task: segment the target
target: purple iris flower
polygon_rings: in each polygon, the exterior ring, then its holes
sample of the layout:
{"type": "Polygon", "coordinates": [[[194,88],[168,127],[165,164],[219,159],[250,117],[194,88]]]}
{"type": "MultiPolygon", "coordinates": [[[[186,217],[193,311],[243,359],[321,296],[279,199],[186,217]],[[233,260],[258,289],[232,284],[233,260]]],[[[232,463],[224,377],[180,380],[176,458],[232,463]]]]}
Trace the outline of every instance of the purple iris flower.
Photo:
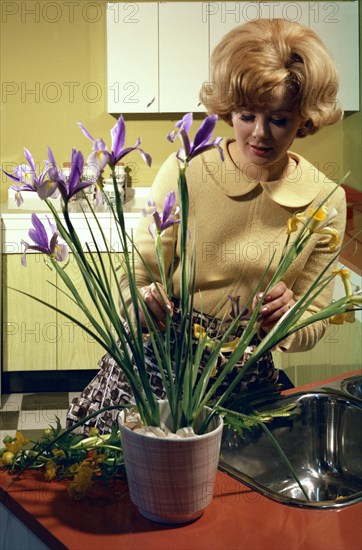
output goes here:
{"type": "Polygon", "coordinates": [[[70,173],[67,181],[62,171],[58,169],[51,149],[49,147],[48,151],[48,155],[50,163],[50,167],[48,171],[49,182],[53,183],[57,186],[64,201],[67,202],[81,190],[94,184],[95,180],[82,180],[83,169],[84,165],[84,158],[81,152],[74,149],[72,149],[71,164],[70,173]]]}
{"type": "Polygon", "coordinates": [[[153,221],[149,227],[149,232],[154,239],[158,233],[160,236],[167,228],[180,222],[179,213],[179,207],[174,208],[176,200],[176,193],[172,191],[166,195],[163,206],[163,210],[161,214],[157,211],[157,206],[153,200],[148,201],[146,208],[142,209],[142,215],[144,216],[153,215],[153,221]]]}
{"type": "Polygon", "coordinates": [[[133,150],[138,150],[144,160],[148,166],[151,166],[151,157],[144,150],[139,147],[141,143],[141,139],[139,137],[134,147],[124,148],[126,129],[122,114],[111,131],[112,145],[112,151],[109,152],[103,139],[99,139],[95,140],[85,128],[82,123],[78,123],[85,136],[93,142],[93,151],[87,161],[88,165],[95,167],[98,176],[108,163],[112,167],[116,166],[121,159],[133,150]]]}
{"type": "Polygon", "coordinates": [[[35,244],[30,244],[23,240],[21,242],[25,247],[21,262],[23,266],[26,266],[26,253],[28,250],[32,250],[46,254],[47,256],[54,257],[59,261],[63,261],[67,259],[69,254],[68,248],[66,244],[58,244],[58,238],[59,234],[55,225],[51,223],[49,219],[48,220],[51,231],[50,240],[46,230],[43,224],[34,212],[31,217],[33,226],[29,231],[28,234],[31,239],[35,244]]]}
{"type": "Polygon", "coordinates": [[[177,137],[180,137],[183,145],[177,153],[177,158],[183,162],[188,163],[196,156],[214,147],[217,147],[222,161],[225,159],[220,144],[222,137],[218,137],[211,141],[212,135],[218,118],[217,115],[209,115],[201,124],[196,134],[193,142],[190,141],[188,134],[193,122],[193,113],[189,113],[176,123],[176,128],[168,134],[167,138],[170,142],[174,142],[177,137]]]}
{"type": "Polygon", "coordinates": [[[15,167],[12,174],[10,174],[5,171],[4,172],[11,180],[17,182],[9,187],[15,191],[15,200],[17,205],[20,206],[24,201],[22,196],[22,192],[36,192],[41,199],[51,197],[55,198],[57,190],[55,185],[49,186],[45,179],[48,170],[48,166],[40,175],[37,175],[35,163],[31,153],[24,147],[24,154],[28,163],[28,165],[24,163],[15,167]]]}
{"type": "Polygon", "coordinates": [[[239,318],[240,322],[242,320],[247,320],[251,319],[248,317],[249,311],[246,307],[241,310],[240,305],[240,296],[238,295],[234,296],[232,295],[228,295],[228,297],[231,303],[231,310],[229,315],[233,319],[239,318]]]}

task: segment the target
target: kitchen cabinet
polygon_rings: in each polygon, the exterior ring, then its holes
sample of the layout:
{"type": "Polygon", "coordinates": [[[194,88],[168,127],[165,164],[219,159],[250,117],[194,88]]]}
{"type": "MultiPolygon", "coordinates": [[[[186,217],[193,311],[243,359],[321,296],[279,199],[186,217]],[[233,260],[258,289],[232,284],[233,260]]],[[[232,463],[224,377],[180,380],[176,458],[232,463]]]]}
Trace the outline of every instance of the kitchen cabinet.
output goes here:
{"type": "Polygon", "coordinates": [[[154,2],[140,3],[112,3],[107,5],[107,72],[108,94],[108,111],[112,113],[145,112],[150,113],[158,112],[159,108],[158,72],[158,4],[154,2]]]}
{"type": "Polygon", "coordinates": [[[359,110],[359,54],[358,1],[340,2],[190,2],[108,3],[107,14],[108,111],[114,113],[177,113],[205,111],[197,99],[202,83],[209,80],[209,58],[214,47],[229,30],[248,21],[260,18],[275,18],[280,17],[309,26],[319,34],[333,57],[340,72],[341,84],[338,98],[345,111],[359,110]],[[120,63],[120,52],[127,52],[120,63]]]}
{"type": "Polygon", "coordinates": [[[56,350],[58,335],[56,313],[46,306],[35,302],[29,298],[5,286],[9,286],[39,297],[47,303],[55,304],[56,296],[54,285],[56,281],[56,274],[45,265],[43,256],[39,254],[29,254],[27,258],[27,268],[21,266],[21,254],[8,254],[3,256],[3,279],[5,287],[3,297],[3,328],[2,335],[3,357],[3,372],[14,371],[26,371],[51,370],[56,368],[56,350]]]}
{"type": "Polygon", "coordinates": [[[209,80],[209,65],[208,23],[202,19],[202,2],[178,2],[174,3],[162,2],[159,6],[159,112],[203,112],[204,109],[199,100],[199,92],[202,82],[209,80]]]}
{"type": "MultiPolygon", "coordinates": [[[[56,365],[56,370],[85,370],[97,368],[98,361],[105,352],[103,347],[99,344],[84,330],[76,324],[62,315],[57,313],[57,327],[58,331],[56,365]]],[[[65,311],[92,329],[89,321],[76,305],[72,303],[62,291],[69,294],[69,291],[58,275],[57,278],[57,306],[60,310],[65,311]]],[[[69,276],[75,285],[86,305],[100,323],[102,322],[96,312],[91,298],[84,283],[73,255],[71,256],[69,263],[66,269],[69,276]]],[[[108,275],[109,277],[109,264],[106,253],[102,253],[102,260],[105,264],[108,275]]],[[[100,269],[100,259],[94,255],[93,258],[100,269]]]]}
{"type": "Polygon", "coordinates": [[[116,11],[113,4],[108,4],[107,15],[107,53],[108,89],[108,111],[115,113],[139,112],[143,113],[197,111],[203,110],[198,98],[200,81],[207,80],[209,75],[208,66],[209,49],[208,44],[208,23],[201,20],[202,2],[190,2],[164,3],[150,2],[137,4],[119,3],[116,11]],[[127,50],[127,55],[122,54],[127,50]]]}
{"type": "MultiPolygon", "coordinates": [[[[25,238],[31,225],[30,212],[10,209],[3,216],[1,236],[2,240],[4,292],[3,291],[2,347],[3,371],[7,373],[18,371],[52,371],[97,369],[99,360],[105,352],[87,333],[67,318],[47,307],[6,287],[6,285],[39,297],[47,303],[52,304],[80,319],[80,311],[64,294],[65,286],[60,277],[44,263],[43,255],[35,253],[27,253],[27,268],[21,266],[21,240],[25,238]]],[[[99,227],[91,215],[85,216],[81,213],[76,212],[71,214],[71,219],[80,239],[83,249],[87,250],[87,243],[91,243],[90,226],[109,274],[109,262],[99,227]]],[[[121,260],[122,248],[120,239],[115,223],[109,211],[102,211],[97,214],[104,236],[111,247],[114,264],[119,267],[121,260]]],[[[149,192],[148,188],[140,188],[137,193],[129,191],[129,197],[125,203],[125,219],[127,231],[131,232],[137,227],[141,214],[141,209],[145,203],[149,192]]],[[[84,283],[80,275],[73,256],[71,255],[66,270],[88,306],[92,309],[92,301],[88,294],[84,283]]],[[[46,217],[38,204],[38,215],[44,224],[46,217]]],[[[119,300],[116,293],[116,283],[112,280],[115,299],[119,300]]],[[[98,264],[100,260],[94,255],[98,264]]]]}

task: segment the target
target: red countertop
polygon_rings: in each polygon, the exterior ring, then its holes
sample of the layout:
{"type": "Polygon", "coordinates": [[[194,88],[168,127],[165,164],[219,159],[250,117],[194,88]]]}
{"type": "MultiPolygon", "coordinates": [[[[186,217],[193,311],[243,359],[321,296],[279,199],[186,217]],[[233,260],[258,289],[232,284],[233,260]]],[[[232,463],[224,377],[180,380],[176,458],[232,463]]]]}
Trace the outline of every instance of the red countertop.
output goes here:
{"type": "MultiPolygon", "coordinates": [[[[29,470],[9,488],[11,478],[6,471],[0,472],[0,488],[1,502],[14,514],[41,540],[52,549],[93,550],[194,550],[362,550],[362,503],[333,510],[299,508],[275,502],[250,489],[222,472],[217,473],[214,498],[200,519],[190,524],[179,526],[170,526],[154,523],[142,517],[130,500],[126,483],[115,479],[107,490],[102,484],[95,484],[90,496],[82,502],[72,501],[67,493],[68,482],[44,482],[42,473],[29,470]]],[[[331,382],[348,375],[327,379],[331,382]]],[[[309,385],[296,390],[309,389],[309,385]]],[[[356,374],[361,371],[355,371],[347,375],[356,374]]]]}

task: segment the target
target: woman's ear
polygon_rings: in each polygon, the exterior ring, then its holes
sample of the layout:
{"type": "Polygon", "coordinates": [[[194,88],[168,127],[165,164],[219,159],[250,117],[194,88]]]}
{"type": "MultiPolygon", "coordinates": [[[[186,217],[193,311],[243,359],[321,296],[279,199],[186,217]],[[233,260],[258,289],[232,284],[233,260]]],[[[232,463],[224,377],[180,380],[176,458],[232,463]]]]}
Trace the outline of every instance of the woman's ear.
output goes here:
{"type": "Polygon", "coordinates": [[[302,121],[297,131],[296,137],[305,137],[311,133],[310,130],[313,126],[313,123],[311,119],[307,119],[307,120],[302,121]]]}

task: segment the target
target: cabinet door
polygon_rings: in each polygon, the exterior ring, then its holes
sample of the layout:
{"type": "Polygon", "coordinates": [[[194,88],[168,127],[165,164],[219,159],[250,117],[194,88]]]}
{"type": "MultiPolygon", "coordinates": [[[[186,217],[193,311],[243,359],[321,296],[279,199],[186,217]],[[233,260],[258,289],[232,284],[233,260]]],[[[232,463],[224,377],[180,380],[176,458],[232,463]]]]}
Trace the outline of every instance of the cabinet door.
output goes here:
{"type": "Polygon", "coordinates": [[[158,4],[154,2],[143,2],[139,3],[107,3],[107,72],[108,94],[108,112],[113,113],[151,113],[158,112],[159,105],[158,90],[158,4]]]}
{"type": "Polygon", "coordinates": [[[337,66],[340,77],[340,88],[338,96],[342,109],[349,111],[359,111],[359,54],[358,31],[358,2],[344,1],[346,2],[310,2],[309,7],[310,27],[319,35],[330,52],[337,66]]]}
{"type": "MultiPolygon", "coordinates": [[[[76,324],[59,313],[57,316],[57,324],[59,328],[59,336],[57,350],[57,360],[58,370],[86,370],[96,368],[99,360],[105,352],[103,347],[98,344],[89,334],[76,324]]],[[[75,260],[71,254],[69,263],[66,268],[67,273],[76,287],[81,297],[89,308],[94,316],[99,320],[99,318],[75,260]]],[[[70,294],[60,277],[58,275],[57,284],[59,288],[57,295],[57,306],[62,310],[70,314],[79,320],[91,329],[91,325],[87,318],[81,311],[63,292],[70,294]]],[[[107,269],[107,275],[109,278],[109,267],[107,259],[107,255],[103,252],[102,257],[107,269]]],[[[97,254],[92,255],[100,269],[100,262],[96,255],[97,254]]]]}
{"type": "Polygon", "coordinates": [[[203,83],[209,79],[209,43],[208,23],[203,17],[203,2],[198,2],[161,2],[159,6],[159,59],[160,81],[160,112],[177,112],[181,113],[205,111],[199,100],[199,92],[203,83]]]}
{"type": "MultiPolygon", "coordinates": [[[[3,332],[2,336],[3,348],[3,372],[51,370],[56,370],[56,348],[59,337],[59,328],[57,324],[56,313],[52,310],[28,297],[5,287],[3,295],[3,332]]],[[[46,266],[43,255],[37,254],[27,254],[27,268],[21,266],[21,254],[15,254],[3,255],[3,284],[39,297],[48,303],[56,305],[56,292],[54,286],[57,275],[46,266]]]]}

